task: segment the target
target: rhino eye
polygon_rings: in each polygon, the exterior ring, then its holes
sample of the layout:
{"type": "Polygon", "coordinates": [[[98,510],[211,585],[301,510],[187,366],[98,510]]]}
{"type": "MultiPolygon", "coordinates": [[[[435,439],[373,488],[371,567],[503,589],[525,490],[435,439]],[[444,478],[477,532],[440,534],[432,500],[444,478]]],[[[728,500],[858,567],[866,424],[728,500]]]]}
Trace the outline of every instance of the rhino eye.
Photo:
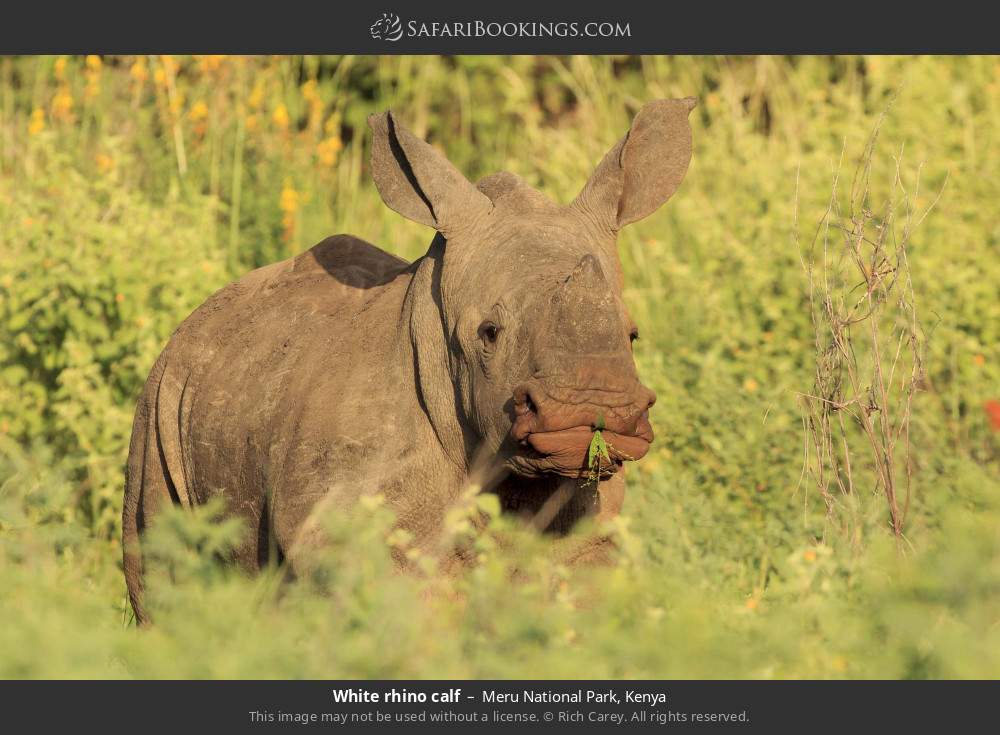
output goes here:
{"type": "Polygon", "coordinates": [[[633,343],[639,339],[639,333],[638,328],[633,328],[629,335],[630,342],[633,343]]]}
{"type": "Polygon", "coordinates": [[[496,342],[501,328],[493,322],[488,321],[479,326],[479,336],[486,344],[492,344],[496,342]]]}

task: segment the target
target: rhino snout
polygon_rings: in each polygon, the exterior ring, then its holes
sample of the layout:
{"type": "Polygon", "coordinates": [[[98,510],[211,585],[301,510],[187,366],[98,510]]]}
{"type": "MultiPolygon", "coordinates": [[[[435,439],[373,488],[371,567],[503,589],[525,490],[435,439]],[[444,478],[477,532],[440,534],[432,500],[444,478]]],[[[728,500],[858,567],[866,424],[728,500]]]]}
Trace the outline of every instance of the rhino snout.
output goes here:
{"type": "Polygon", "coordinates": [[[561,431],[574,428],[601,429],[625,436],[637,436],[652,442],[652,432],[647,412],[657,399],[654,392],[637,381],[630,391],[596,388],[569,388],[562,386],[547,388],[541,381],[533,380],[518,385],[513,392],[514,421],[511,434],[516,441],[524,441],[530,434],[561,431]]]}

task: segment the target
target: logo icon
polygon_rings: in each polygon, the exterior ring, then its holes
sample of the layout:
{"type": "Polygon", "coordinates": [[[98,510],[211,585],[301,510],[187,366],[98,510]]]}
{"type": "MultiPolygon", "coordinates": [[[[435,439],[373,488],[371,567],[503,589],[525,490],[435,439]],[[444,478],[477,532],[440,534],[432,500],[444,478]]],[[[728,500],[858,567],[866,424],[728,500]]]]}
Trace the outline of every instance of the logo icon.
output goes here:
{"type": "Polygon", "coordinates": [[[399,40],[403,34],[403,29],[401,21],[398,15],[390,13],[383,13],[380,19],[370,26],[370,31],[371,37],[376,40],[393,41],[399,40]]]}

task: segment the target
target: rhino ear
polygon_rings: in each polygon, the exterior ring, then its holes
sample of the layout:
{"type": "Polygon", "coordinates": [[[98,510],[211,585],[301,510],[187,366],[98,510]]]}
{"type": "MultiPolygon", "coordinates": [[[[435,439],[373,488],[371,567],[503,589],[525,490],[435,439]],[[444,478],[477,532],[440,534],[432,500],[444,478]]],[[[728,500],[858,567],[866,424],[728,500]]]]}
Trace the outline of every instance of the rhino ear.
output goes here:
{"type": "Polygon", "coordinates": [[[490,200],[480,192],[442,155],[426,142],[418,138],[397,122],[389,111],[369,116],[368,122],[373,134],[371,161],[372,175],[377,188],[385,204],[403,216],[434,228],[446,236],[474,223],[479,217],[493,209],[490,200]]]}
{"type": "Polygon", "coordinates": [[[637,114],[629,131],[605,156],[573,204],[597,219],[600,224],[616,232],[622,227],[652,214],[677,190],[686,173],[692,153],[692,140],[688,115],[697,102],[691,97],[682,99],[658,100],[646,104],[637,114]]]}

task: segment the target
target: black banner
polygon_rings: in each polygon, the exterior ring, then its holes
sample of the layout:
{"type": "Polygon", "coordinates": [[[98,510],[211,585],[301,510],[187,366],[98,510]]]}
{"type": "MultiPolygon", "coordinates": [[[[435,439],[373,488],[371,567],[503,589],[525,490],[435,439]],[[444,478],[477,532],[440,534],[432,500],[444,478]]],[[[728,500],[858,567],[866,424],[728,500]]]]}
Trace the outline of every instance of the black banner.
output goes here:
{"type": "Polygon", "coordinates": [[[996,53],[1000,47],[995,25],[953,4],[930,12],[881,4],[820,6],[804,3],[687,2],[683,3],[609,2],[475,4],[446,0],[429,0],[417,3],[389,0],[377,3],[310,2],[142,5],[118,3],[72,3],[55,9],[40,3],[11,3],[0,26],[0,53],[336,53],[385,54],[794,53],[996,53]]]}
{"type": "Polygon", "coordinates": [[[794,727],[810,733],[838,732],[943,728],[960,733],[992,720],[1000,685],[995,682],[880,682],[514,681],[140,682],[9,682],[0,684],[3,725],[29,725],[45,733],[100,723],[101,732],[167,731],[180,732],[268,732],[287,730],[344,728],[350,731],[377,729],[490,732],[514,729],[546,730],[566,728],[641,732],[666,728],[681,732],[726,729],[774,733],[778,727],[794,727]]]}

